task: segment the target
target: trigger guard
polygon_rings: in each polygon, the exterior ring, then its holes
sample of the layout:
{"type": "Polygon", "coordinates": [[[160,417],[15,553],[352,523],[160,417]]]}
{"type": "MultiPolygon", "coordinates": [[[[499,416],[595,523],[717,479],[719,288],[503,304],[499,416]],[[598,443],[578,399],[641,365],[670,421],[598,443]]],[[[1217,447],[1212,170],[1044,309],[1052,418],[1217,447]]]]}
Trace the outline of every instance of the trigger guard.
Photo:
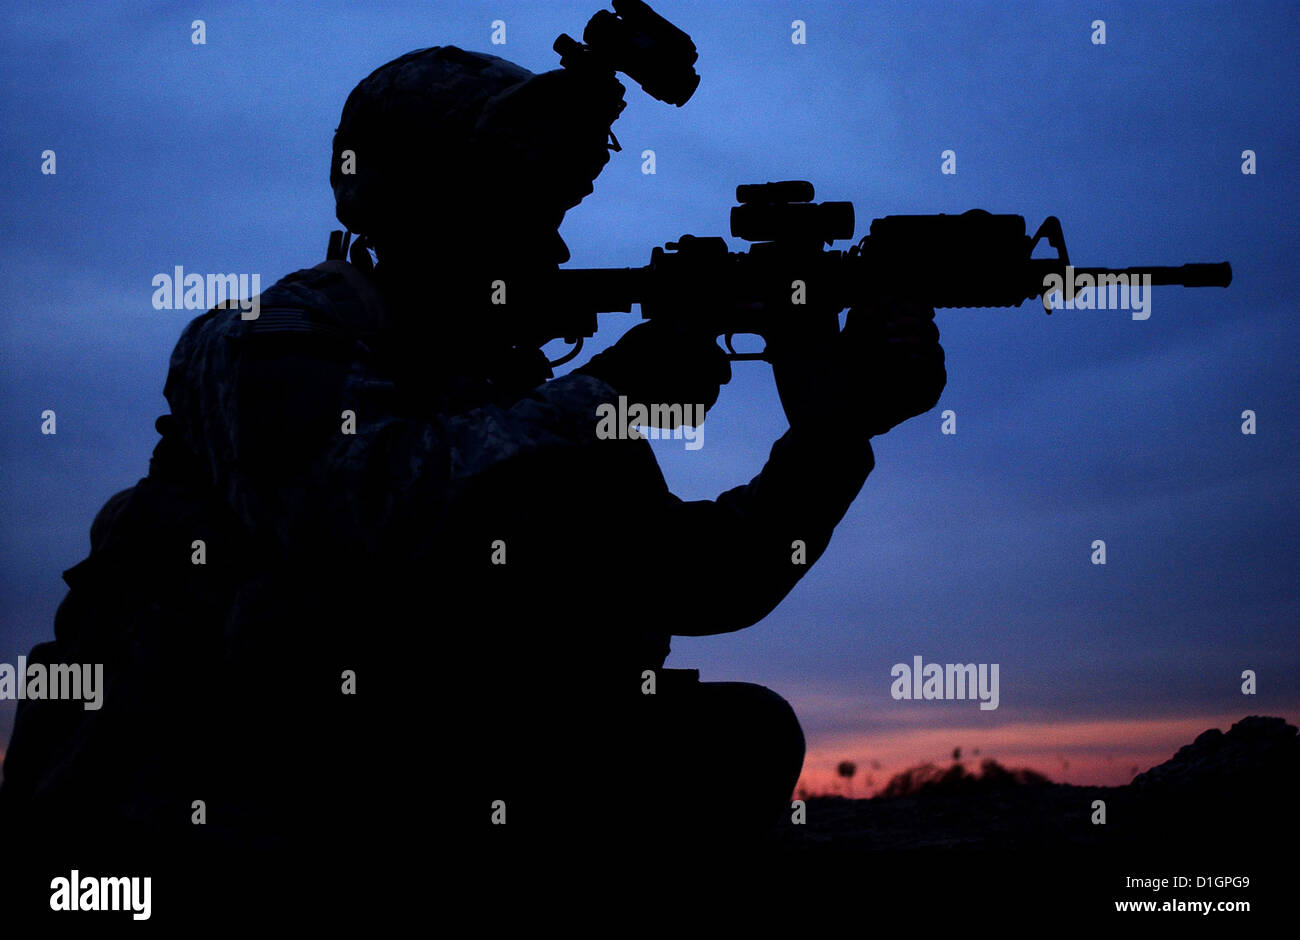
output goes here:
{"type": "Polygon", "coordinates": [[[584,337],[579,336],[573,344],[565,353],[555,360],[548,360],[548,366],[553,369],[574,359],[582,350],[584,343],[584,337]]]}

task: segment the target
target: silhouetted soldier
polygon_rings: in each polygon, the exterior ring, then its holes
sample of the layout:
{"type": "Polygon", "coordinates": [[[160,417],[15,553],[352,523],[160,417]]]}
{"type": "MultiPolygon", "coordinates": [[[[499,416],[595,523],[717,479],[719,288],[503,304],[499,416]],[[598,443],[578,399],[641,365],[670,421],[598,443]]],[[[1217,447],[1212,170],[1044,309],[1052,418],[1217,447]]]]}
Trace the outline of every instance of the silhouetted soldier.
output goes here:
{"type": "Polygon", "coordinates": [[[507,838],[601,836],[618,845],[751,837],[787,811],[805,746],[794,712],[776,693],[752,684],[698,682],[692,672],[662,669],[671,635],[725,634],[760,622],[819,557],[874,464],[869,438],[934,405],[946,379],[932,311],[899,306],[888,316],[852,312],[842,334],[808,336],[797,327],[767,340],[789,424],[759,476],[711,501],[682,501],[669,492],[646,441],[598,439],[596,409],[603,402],[714,403],[731,370],[713,337],[648,321],[571,374],[554,379],[540,350],[510,346],[491,288],[568,260],[556,228],[606,164],[610,127],[624,105],[614,78],[563,69],[536,75],[497,57],[438,47],[410,53],[376,70],[349,95],[335,139],[331,175],[339,219],[376,252],[376,268],[362,252],[290,274],[261,295],[260,317],[245,321],[234,304],[194,319],[175,347],[165,391],[170,407],[148,479],[109,503],[96,521],[91,558],[71,571],[56,642],[34,650],[52,661],[92,654],[116,665],[108,700],[95,725],[78,712],[46,735],[37,708],[21,711],[6,771],[5,801],[42,819],[76,807],[80,823],[116,834],[147,829],[166,845],[327,852],[328,864],[367,867],[395,840],[432,838],[497,849],[507,838]],[[190,827],[193,799],[206,799],[207,826],[190,827]],[[207,565],[192,564],[193,540],[206,539],[207,565]],[[806,565],[793,562],[795,540],[806,545],[806,565]]]}

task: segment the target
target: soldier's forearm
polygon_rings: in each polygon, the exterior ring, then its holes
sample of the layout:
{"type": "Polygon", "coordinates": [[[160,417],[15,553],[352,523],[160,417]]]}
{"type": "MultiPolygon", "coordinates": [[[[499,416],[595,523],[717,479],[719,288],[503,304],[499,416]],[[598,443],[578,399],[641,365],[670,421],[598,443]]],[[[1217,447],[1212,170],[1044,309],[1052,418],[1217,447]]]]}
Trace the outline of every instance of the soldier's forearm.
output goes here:
{"type": "Polygon", "coordinates": [[[684,613],[675,618],[673,632],[678,635],[707,635],[734,631],[756,624],[780,603],[827,548],[832,534],[874,466],[874,456],[867,440],[828,442],[801,439],[789,431],[774,444],[766,467],[749,483],[721,494],[716,500],[680,503],[679,516],[684,532],[682,549],[688,570],[701,572],[688,587],[684,613]]]}

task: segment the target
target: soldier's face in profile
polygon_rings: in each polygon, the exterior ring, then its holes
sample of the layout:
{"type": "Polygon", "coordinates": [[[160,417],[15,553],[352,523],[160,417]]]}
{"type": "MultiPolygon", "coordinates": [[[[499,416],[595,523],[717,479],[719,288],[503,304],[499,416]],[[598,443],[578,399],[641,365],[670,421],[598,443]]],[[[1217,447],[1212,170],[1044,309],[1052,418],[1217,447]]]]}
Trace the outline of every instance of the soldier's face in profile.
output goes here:
{"type": "Polygon", "coordinates": [[[500,165],[498,181],[490,183],[486,189],[492,193],[483,219],[495,229],[496,240],[505,239],[507,252],[545,264],[561,264],[569,260],[569,253],[558,232],[566,213],[593,192],[595,178],[609,159],[605,144],[608,128],[601,131],[588,130],[571,138],[553,138],[553,149],[533,148],[528,160],[500,165]]]}
{"type": "Polygon", "coordinates": [[[491,167],[491,187],[505,198],[501,208],[515,237],[535,241],[538,251],[554,264],[568,261],[568,252],[557,232],[567,210],[574,207],[593,191],[594,181],[609,160],[607,144],[610,127],[622,107],[622,86],[612,76],[602,79],[559,70],[540,74],[500,95],[486,106],[478,128],[482,167],[491,167]]]}

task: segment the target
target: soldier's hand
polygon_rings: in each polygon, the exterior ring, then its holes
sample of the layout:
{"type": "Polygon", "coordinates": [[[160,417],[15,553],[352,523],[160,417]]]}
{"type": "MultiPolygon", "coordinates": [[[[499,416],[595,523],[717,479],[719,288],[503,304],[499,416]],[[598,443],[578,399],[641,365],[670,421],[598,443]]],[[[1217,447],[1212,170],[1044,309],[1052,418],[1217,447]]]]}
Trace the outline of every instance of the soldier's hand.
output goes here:
{"type": "Polygon", "coordinates": [[[816,317],[768,337],[768,349],[781,400],[791,427],[820,435],[881,435],[911,417],[932,409],[946,384],[946,371],[933,309],[900,300],[885,299],[871,305],[862,304],[850,310],[843,332],[838,330],[835,317],[816,317]]]}
{"type": "Polygon", "coordinates": [[[703,405],[706,410],[716,403],[721,386],[731,380],[731,368],[725,354],[712,336],[661,320],[651,320],[633,327],[610,348],[594,356],[574,372],[600,378],[631,402],[647,405],[660,404],[703,405]]]}
{"type": "Polygon", "coordinates": [[[912,417],[925,413],[936,405],[946,384],[945,358],[933,309],[902,300],[884,300],[872,305],[860,305],[850,310],[840,338],[841,352],[853,374],[860,376],[861,386],[857,394],[868,432],[873,436],[882,434],[912,417]]]}

